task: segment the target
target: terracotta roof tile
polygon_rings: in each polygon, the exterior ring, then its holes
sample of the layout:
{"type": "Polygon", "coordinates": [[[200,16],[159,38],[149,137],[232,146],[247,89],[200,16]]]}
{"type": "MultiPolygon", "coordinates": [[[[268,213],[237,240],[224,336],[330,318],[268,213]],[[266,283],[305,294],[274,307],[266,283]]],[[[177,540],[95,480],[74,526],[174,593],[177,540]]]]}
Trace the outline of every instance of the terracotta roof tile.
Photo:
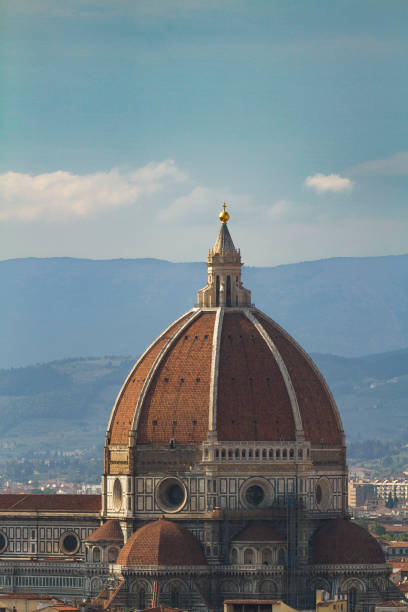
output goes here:
{"type": "Polygon", "coordinates": [[[101,495],[67,494],[0,494],[0,511],[11,511],[15,512],[32,511],[52,511],[83,512],[98,513],[101,509],[101,495]]]}
{"type": "Polygon", "coordinates": [[[258,541],[263,542],[277,542],[282,541],[285,539],[283,535],[278,532],[269,522],[263,521],[251,523],[246,527],[237,535],[233,539],[234,541],[241,542],[254,542],[258,541]]]}
{"type": "Polygon", "coordinates": [[[383,551],[377,541],[366,530],[355,523],[342,518],[338,518],[326,521],[313,535],[311,541],[311,560],[312,564],[366,564],[385,563],[385,559],[383,551]]]}
{"type": "Polygon", "coordinates": [[[229,313],[225,311],[223,323],[219,364],[217,409],[217,431],[219,440],[245,441],[250,440],[295,440],[295,429],[290,400],[279,368],[268,346],[255,327],[243,313],[229,313]]]}
{"type": "Polygon", "coordinates": [[[275,344],[283,359],[292,381],[299,405],[306,440],[313,442],[311,443],[341,444],[342,439],[337,422],[335,412],[336,408],[333,400],[322,376],[310,358],[287,333],[261,313],[257,311],[256,316],[263,326],[275,344]]]}
{"type": "Polygon", "coordinates": [[[137,437],[138,443],[168,443],[172,437],[178,443],[197,443],[207,438],[213,332],[215,319],[215,312],[204,312],[187,327],[179,338],[174,342],[162,361],[152,380],[142,408],[137,437]]]}
{"type": "Polygon", "coordinates": [[[110,432],[110,444],[127,444],[130,429],[134,418],[136,405],[145,381],[156,358],[166,343],[176,331],[184,322],[191,313],[187,313],[183,317],[172,325],[156,340],[137,364],[133,370],[114,408],[114,414],[111,423],[110,432]]]}
{"type": "Polygon", "coordinates": [[[174,522],[162,519],[141,526],[129,539],[123,547],[118,556],[116,564],[125,566],[138,565],[144,566],[149,565],[157,566],[205,565],[206,561],[200,545],[191,532],[174,522]]]}
{"type": "Polygon", "coordinates": [[[110,519],[93,532],[87,539],[87,541],[94,542],[123,542],[123,534],[118,520],[114,519],[110,519]]]}

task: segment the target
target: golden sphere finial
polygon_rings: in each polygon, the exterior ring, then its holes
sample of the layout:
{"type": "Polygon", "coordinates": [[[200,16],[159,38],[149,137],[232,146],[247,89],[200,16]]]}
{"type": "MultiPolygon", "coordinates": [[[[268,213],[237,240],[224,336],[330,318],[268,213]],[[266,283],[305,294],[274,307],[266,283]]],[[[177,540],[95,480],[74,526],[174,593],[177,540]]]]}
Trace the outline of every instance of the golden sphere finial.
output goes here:
{"type": "Polygon", "coordinates": [[[230,217],[229,213],[226,210],[226,204],[224,201],[223,205],[223,209],[219,216],[220,221],[224,224],[226,224],[228,221],[230,217]]]}

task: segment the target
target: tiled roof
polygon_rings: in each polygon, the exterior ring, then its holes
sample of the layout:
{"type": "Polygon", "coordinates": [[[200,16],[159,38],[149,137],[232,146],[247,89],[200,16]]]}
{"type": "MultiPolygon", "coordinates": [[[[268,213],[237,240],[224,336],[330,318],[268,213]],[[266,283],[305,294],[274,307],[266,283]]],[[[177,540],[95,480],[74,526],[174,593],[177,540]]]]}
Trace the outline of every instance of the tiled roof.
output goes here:
{"type": "Polygon", "coordinates": [[[164,566],[205,565],[206,561],[200,545],[192,533],[174,522],[162,519],[141,526],[128,540],[120,552],[116,561],[116,565],[130,566],[135,565],[146,566],[164,566]]]}
{"type": "Polygon", "coordinates": [[[87,539],[87,541],[94,542],[123,542],[123,534],[118,520],[114,519],[110,519],[93,532],[87,539]]]}
{"type": "Polygon", "coordinates": [[[336,414],[337,410],[333,399],[322,376],[311,359],[284,330],[261,313],[257,313],[257,318],[262,324],[277,348],[282,357],[292,381],[298,402],[306,439],[312,443],[341,444],[343,431],[339,427],[336,414]]]}
{"type": "Polygon", "coordinates": [[[269,348],[255,327],[244,314],[225,311],[224,316],[220,349],[217,403],[217,432],[219,441],[284,440],[295,440],[295,428],[290,401],[284,381],[278,366],[269,348]]]}
{"type": "Polygon", "coordinates": [[[101,509],[101,495],[65,494],[0,494],[0,511],[10,511],[17,512],[30,511],[83,512],[98,513],[101,509]]]}
{"type": "Polygon", "coordinates": [[[139,443],[169,443],[170,438],[174,438],[177,443],[198,443],[206,439],[208,431],[209,404],[212,348],[215,312],[204,312],[188,326],[174,342],[162,361],[152,380],[145,398],[139,424],[137,439],[139,443]]]}
{"type": "Polygon", "coordinates": [[[160,606],[143,610],[142,612],[181,612],[179,608],[170,608],[160,605],[160,606]]]}
{"type": "Polygon", "coordinates": [[[187,314],[181,319],[176,322],[165,331],[149,348],[143,357],[138,361],[121,393],[119,398],[114,408],[114,412],[109,431],[110,439],[111,444],[127,444],[129,432],[133,421],[137,401],[142,390],[145,381],[156,358],[162,349],[177,329],[181,326],[188,315],[187,314]]]}
{"type": "Polygon", "coordinates": [[[312,564],[374,564],[378,563],[385,564],[385,559],[384,554],[378,542],[366,530],[355,523],[342,518],[339,518],[326,521],[313,535],[311,541],[311,560],[312,564]]]}
{"type": "Polygon", "coordinates": [[[48,595],[42,595],[30,593],[0,593],[0,599],[22,599],[44,601],[52,601],[63,604],[61,600],[54,596],[48,595]]]}
{"type": "Polygon", "coordinates": [[[278,531],[268,522],[260,521],[258,522],[253,522],[246,527],[237,535],[233,539],[234,541],[241,542],[254,542],[258,541],[263,542],[274,542],[283,541],[284,539],[283,535],[278,533],[278,531]]]}
{"type": "Polygon", "coordinates": [[[141,398],[137,435],[138,444],[169,444],[170,438],[181,444],[196,444],[208,439],[210,397],[216,397],[216,417],[217,437],[218,441],[294,441],[303,426],[306,441],[318,444],[343,445],[344,435],[335,403],[323,378],[309,357],[286,332],[260,311],[254,310],[248,317],[245,309],[239,310],[225,308],[218,339],[214,336],[216,310],[191,311],[173,325],[154,343],[131,373],[115,405],[108,435],[111,444],[128,444],[138,402],[141,398]],[[211,364],[218,364],[218,371],[211,381],[211,364]],[[300,417],[295,427],[296,401],[299,407],[300,417]],[[212,383],[218,386],[212,393],[212,383]],[[214,346],[219,352],[216,359],[214,346]],[[272,350],[273,344],[278,352],[272,350]]]}

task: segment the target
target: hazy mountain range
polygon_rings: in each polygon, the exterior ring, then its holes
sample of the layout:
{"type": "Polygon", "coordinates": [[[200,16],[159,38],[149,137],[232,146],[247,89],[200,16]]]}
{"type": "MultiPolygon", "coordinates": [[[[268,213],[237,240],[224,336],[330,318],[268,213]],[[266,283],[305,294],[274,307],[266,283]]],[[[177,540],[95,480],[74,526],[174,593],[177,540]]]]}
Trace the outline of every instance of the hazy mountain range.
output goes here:
{"type": "MultiPolygon", "coordinates": [[[[28,259],[0,261],[0,367],[7,368],[71,357],[108,354],[137,355],[175,318],[195,304],[197,290],[206,283],[206,266],[202,263],[175,263],[151,259],[124,259],[100,261],[66,258],[28,259]]],[[[408,255],[362,258],[339,258],[264,268],[244,267],[244,284],[252,290],[253,302],[288,330],[309,352],[330,353],[349,357],[395,350],[408,346],[408,255]]]]}

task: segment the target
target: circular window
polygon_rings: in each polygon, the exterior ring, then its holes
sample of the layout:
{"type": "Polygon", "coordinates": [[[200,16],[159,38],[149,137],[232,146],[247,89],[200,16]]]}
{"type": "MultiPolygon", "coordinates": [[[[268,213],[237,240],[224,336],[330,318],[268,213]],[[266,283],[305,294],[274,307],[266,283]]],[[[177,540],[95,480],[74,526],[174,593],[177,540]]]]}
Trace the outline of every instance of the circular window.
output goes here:
{"type": "Polygon", "coordinates": [[[176,478],[164,478],[158,485],[156,489],[156,502],[161,509],[168,512],[177,512],[183,508],[187,500],[187,491],[183,482],[176,478]]]}
{"type": "Polygon", "coordinates": [[[117,478],[114,483],[113,490],[113,504],[114,510],[118,511],[121,509],[122,503],[122,488],[120,480],[117,478]]]}
{"type": "Polygon", "coordinates": [[[265,496],[263,488],[258,485],[252,485],[246,490],[245,495],[246,500],[250,505],[255,506],[259,506],[263,501],[265,496]]]}
{"type": "Polygon", "coordinates": [[[0,553],[2,553],[7,549],[8,545],[8,540],[6,534],[0,531],[0,553]]]}
{"type": "Polygon", "coordinates": [[[272,484],[267,480],[260,477],[248,479],[240,488],[240,499],[242,506],[249,509],[266,508],[272,505],[274,498],[274,489],[272,484]]]}
{"type": "Polygon", "coordinates": [[[60,541],[60,549],[64,554],[72,555],[78,552],[80,545],[80,541],[78,537],[75,533],[71,532],[66,532],[61,536],[60,541]]]}
{"type": "Polygon", "coordinates": [[[325,477],[321,477],[317,482],[315,488],[315,501],[316,505],[319,510],[324,512],[329,510],[331,505],[332,497],[330,484],[329,480],[325,477]]]}

